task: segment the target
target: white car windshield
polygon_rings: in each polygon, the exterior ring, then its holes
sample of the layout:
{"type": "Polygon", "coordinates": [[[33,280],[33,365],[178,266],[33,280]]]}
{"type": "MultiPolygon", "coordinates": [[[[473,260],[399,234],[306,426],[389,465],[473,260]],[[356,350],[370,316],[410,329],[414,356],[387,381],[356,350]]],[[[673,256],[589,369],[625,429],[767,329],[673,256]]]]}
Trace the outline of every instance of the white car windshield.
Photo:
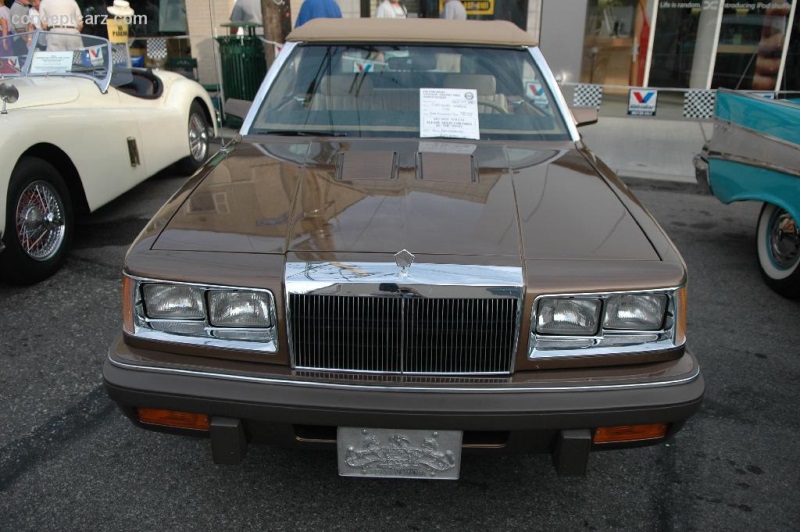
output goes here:
{"type": "Polygon", "coordinates": [[[257,113],[249,132],[254,134],[319,135],[365,137],[423,137],[528,140],[568,140],[570,136],[562,115],[529,50],[524,48],[506,48],[406,45],[328,45],[308,44],[295,47],[277,75],[257,113]]]}
{"type": "Polygon", "coordinates": [[[107,40],[97,37],[72,33],[40,32],[15,33],[0,39],[0,78],[28,76],[76,76],[89,78],[95,81],[103,91],[108,87],[111,74],[112,48],[107,40]]]}

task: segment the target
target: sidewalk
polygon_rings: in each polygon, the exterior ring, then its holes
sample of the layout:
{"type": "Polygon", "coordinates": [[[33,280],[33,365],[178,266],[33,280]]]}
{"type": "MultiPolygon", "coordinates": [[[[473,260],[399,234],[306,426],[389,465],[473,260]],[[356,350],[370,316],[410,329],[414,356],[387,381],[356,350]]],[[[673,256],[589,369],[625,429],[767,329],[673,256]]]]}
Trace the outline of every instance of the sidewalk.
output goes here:
{"type": "Polygon", "coordinates": [[[689,120],[668,120],[630,117],[626,118],[601,116],[596,124],[583,127],[579,130],[590,149],[595,153],[623,179],[628,178],[655,180],[695,184],[695,175],[693,157],[699,152],[712,133],[712,124],[708,122],[689,120]]]}
{"type": "Polygon", "coordinates": [[[683,109],[682,95],[659,93],[657,117],[643,117],[627,116],[628,93],[612,94],[604,95],[597,124],[579,128],[586,144],[622,178],[629,178],[691,184],[696,184],[693,159],[713,132],[713,122],[687,119],[682,119],[683,109]]]}

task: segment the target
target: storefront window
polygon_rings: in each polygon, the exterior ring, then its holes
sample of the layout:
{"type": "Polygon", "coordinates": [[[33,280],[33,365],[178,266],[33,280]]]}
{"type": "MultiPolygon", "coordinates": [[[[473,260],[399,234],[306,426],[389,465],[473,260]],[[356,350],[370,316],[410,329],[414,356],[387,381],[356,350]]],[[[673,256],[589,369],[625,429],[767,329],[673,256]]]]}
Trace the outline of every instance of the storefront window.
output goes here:
{"type": "MultiPolygon", "coordinates": [[[[701,65],[694,65],[698,41],[712,44],[716,27],[716,9],[711,8],[709,3],[705,9],[700,1],[693,3],[662,2],[659,6],[653,45],[653,51],[649,76],[649,85],[653,87],[664,87],[687,88],[691,86],[704,88],[707,82],[707,68],[703,70],[701,65]],[[693,66],[695,70],[695,83],[692,84],[693,66]],[[703,75],[696,74],[701,70],[703,75]]],[[[711,47],[707,52],[711,55],[711,47]]]]}
{"type": "MultiPolygon", "coordinates": [[[[186,11],[186,0],[129,0],[130,7],[134,10],[135,16],[130,19],[129,29],[131,37],[151,37],[160,36],[183,35],[187,34],[186,11]]],[[[106,15],[106,7],[111,3],[101,0],[77,0],[85,17],[95,17],[87,20],[96,20],[98,24],[87,25],[85,32],[104,36],[105,28],[102,24],[102,17],[106,15]],[[100,33],[93,33],[93,29],[100,33]]]]}
{"type": "Polygon", "coordinates": [[[639,85],[638,64],[639,60],[637,35],[641,30],[644,13],[644,3],[637,0],[588,0],[581,78],[582,82],[609,85],[639,85]]]}
{"type": "Polygon", "coordinates": [[[757,3],[740,0],[735,2],[727,1],[723,13],[712,86],[716,88],[722,87],[734,89],[775,90],[787,31],[790,4],[779,2],[769,3],[765,2],[757,3]]]}
{"type": "Polygon", "coordinates": [[[784,71],[781,86],[781,90],[792,91],[800,91],[800,9],[800,5],[795,7],[795,11],[784,71]]]}
{"type": "MultiPolygon", "coordinates": [[[[523,30],[527,30],[528,8],[528,0],[461,0],[467,11],[468,20],[507,20],[513,22],[523,30]]],[[[438,18],[445,0],[416,0],[412,2],[419,7],[416,12],[420,18],[438,18]]],[[[409,1],[405,4],[409,6],[413,3],[409,1]]],[[[412,13],[411,6],[408,13],[412,13]]]]}

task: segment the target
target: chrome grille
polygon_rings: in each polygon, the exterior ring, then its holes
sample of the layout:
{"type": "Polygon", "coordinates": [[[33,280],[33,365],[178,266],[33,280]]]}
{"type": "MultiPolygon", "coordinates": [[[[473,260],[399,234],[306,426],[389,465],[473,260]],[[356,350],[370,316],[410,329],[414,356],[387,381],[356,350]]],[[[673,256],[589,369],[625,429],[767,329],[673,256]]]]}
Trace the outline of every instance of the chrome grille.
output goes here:
{"type": "Polygon", "coordinates": [[[410,384],[479,385],[512,384],[512,376],[493,376],[489,377],[473,376],[448,376],[442,375],[436,376],[422,375],[383,374],[361,373],[351,373],[313,370],[299,370],[293,373],[297,376],[320,380],[349,381],[360,383],[410,384]]]}
{"type": "Polygon", "coordinates": [[[517,298],[476,299],[338,296],[289,294],[290,332],[295,368],[409,374],[506,374],[510,372],[517,330],[517,298]]]}

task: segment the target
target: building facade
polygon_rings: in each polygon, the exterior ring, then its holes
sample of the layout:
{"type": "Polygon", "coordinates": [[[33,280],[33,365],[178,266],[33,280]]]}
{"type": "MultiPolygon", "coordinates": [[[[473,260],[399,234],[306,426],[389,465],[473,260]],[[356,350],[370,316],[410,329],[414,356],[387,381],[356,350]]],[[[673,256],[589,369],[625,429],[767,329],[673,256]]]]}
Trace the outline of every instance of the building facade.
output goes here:
{"type": "MultiPolygon", "coordinates": [[[[159,66],[172,55],[189,56],[197,60],[197,72],[199,80],[205,84],[217,84],[219,77],[219,66],[216,58],[214,40],[217,36],[227,35],[230,30],[222,25],[228,22],[235,0],[128,0],[138,16],[131,25],[131,36],[136,47],[147,47],[148,65],[159,66]]],[[[463,0],[471,19],[499,19],[510,20],[538,37],[542,0],[463,0]]],[[[375,16],[378,4],[383,0],[337,0],[344,18],[367,17],[375,16]]],[[[443,0],[404,0],[410,18],[438,17],[443,0]]],[[[85,14],[103,13],[102,8],[112,1],[94,0],[77,0],[85,14]]],[[[290,2],[293,28],[303,0],[266,0],[274,2],[290,2]]]]}
{"type": "Polygon", "coordinates": [[[710,89],[723,88],[765,91],[800,91],[800,23],[798,19],[798,0],[770,2],[708,0],[680,1],[652,0],[543,0],[541,45],[554,71],[567,81],[602,85],[688,89],[710,89]]]}
{"type": "MultiPolygon", "coordinates": [[[[799,91],[800,87],[800,0],[778,0],[773,2],[744,0],[464,0],[470,19],[502,19],[512,21],[538,39],[553,71],[567,83],[596,84],[611,87],[649,87],[687,89],[713,89],[723,87],[735,89],[799,91]]],[[[129,0],[137,15],[145,15],[132,23],[132,37],[139,40],[138,46],[148,46],[147,55],[155,57],[181,55],[196,58],[198,77],[202,83],[217,84],[219,70],[213,39],[229,32],[223,24],[228,22],[235,0],[129,0]],[[151,53],[156,44],[166,49],[151,53]]],[[[337,0],[345,18],[374,16],[380,0],[337,0]]],[[[410,18],[437,17],[445,0],[403,0],[410,18]]],[[[98,12],[109,3],[101,0],[77,0],[86,13],[98,12]]],[[[303,0],[266,0],[273,2],[290,2],[292,27],[303,0]]]]}

